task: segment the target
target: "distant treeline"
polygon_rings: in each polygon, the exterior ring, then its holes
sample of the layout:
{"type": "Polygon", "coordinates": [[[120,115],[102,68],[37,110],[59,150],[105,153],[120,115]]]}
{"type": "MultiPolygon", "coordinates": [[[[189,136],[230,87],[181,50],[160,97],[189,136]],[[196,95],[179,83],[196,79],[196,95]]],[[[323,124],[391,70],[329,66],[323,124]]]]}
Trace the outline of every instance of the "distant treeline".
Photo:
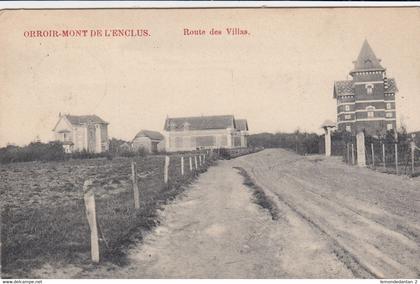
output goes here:
{"type": "MultiPolygon", "coordinates": [[[[250,135],[248,139],[248,144],[252,147],[279,148],[290,149],[302,155],[309,154],[321,154],[325,153],[325,139],[324,135],[319,135],[315,133],[309,133],[296,131],[293,133],[285,133],[279,132],[274,134],[272,133],[262,133],[250,135]]],[[[399,145],[405,145],[405,149],[409,147],[408,145],[411,140],[411,136],[407,132],[405,128],[403,128],[397,133],[398,139],[393,131],[389,131],[384,135],[378,135],[375,137],[369,135],[365,135],[365,140],[367,145],[374,142],[376,143],[393,144],[397,141],[399,145]]],[[[356,143],[356,137],[348,132],[333,131],[331,135],[332,146],[331,150],[333,155],[341,156],[345,151],[347,143],[356,143]]]]}
{"type": "Polygon", "coordinates": [[[100,153],[94,153],[84,150],[71,153],[65,153],[62,143],[57,141],[47,143],[37,142],[33,142],[25,146],[21,146],[9,145],[0,149],[0,164],[4,164],[18,162],[43,161],[60,161],[72,159],[80,159],[103,158],[111,159],[116,156],[134,157],[135,156],[145,156],[146,152],[142,148],[137,151],[131,151],[121,150],[120,145],[126,143],[126,141],[113,138],[110,141],[109,151],[100,153]]]}
{"type": "Polygon", "coordinates": [[[319,153],[321,136],[320,136],[315,133],[309,133],[297,131],[293,133],[283,133],[279,132],[274,134],[272,133],[262,133],[250,135],[248,138],[248,144],[253,147],[276,148],[283,148],[292,150],[300,154],[314,154],[319,153]]]}
{"type": "Polygon", "coordinates": [[[65,156],[65,153],[61,143],[59,142],[42,143],[40,142],[33,142],[26,146],[21,147],[19,146],[9,145],[6,147],[0,149],[0,163],[24,162],[31,161],[53,161],[64,160],[65,156]]]}

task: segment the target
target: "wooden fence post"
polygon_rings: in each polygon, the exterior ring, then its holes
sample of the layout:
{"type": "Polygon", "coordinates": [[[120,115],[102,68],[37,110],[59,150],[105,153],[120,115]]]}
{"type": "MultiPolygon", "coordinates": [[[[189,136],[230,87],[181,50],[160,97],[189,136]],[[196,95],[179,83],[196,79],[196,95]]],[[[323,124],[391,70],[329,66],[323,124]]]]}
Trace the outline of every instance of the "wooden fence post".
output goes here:
{"type": "Polygon", "coordinates": [[[91,236],[91,258],[94,263],[98,263],[100,258],[99,251],[98,227],[97,225],[96,213],[94,193],[92,187],[92,180],[89,179],[84,182],[83,188],[84,194],[84,200],[86,209],[86,213],[88,222],[90,228],[91,236]]]}
{"type": "Polygon", "coordinates": [[[168,182],[169,166],[170,160],[169,156],[165,156],[165,160],[164,173],[164,183],[167,184],[168,182]]]}
{"type": "Polygon", "coordinates": [[[416,146],[414,141],[411,141],[410,146],[411,144],[411,163],[412,171],[412,175],[414,175],[415,171],[415,152],[416,146]]]}
{"type": "Polygon", "coordinates": [[[399,174],[398,167],[398,145],[399,144],[395,143],[395,162],[396,172],[397,176],[399,174]]]}
{"type": "Polygon", "coordinates": [[[382,148],[383,164],[384,170],[386,170],[386,156],[385,149],[385,145],[386,144],[382,143],[382,148]]]}
{"type": "Polygon", "coordinates": [[[192,158],[190,155],[189,160],[189,164],[191,173],[193,171],[192,158]]]}
{"type": "Polygon", "coordinates": [[[131,162],[132,178],[133,189],[134,201],[135,209],[139,209],[140,208],[139,199],[139,192],[137,180],[137,167],[135,162],[133,161],[131,162]]]}
{"type": "Polygon", "coordinates": [[[195,167],[196,171],[198,169],[197,160],[197,156],[195,155],[194,157],[195,167]]]}
{"type": "Polygon", "coordinates": [[[372,166],[375,167],[375,160],[374,147],[373,143],[371,143],[371,147],[372,159],[372,166]]]}
{"type": "Polygon", "coordinates": [[[181,156],[181,174],[183,177],[184,173],[184,158],[185,157],[181,156]]]}

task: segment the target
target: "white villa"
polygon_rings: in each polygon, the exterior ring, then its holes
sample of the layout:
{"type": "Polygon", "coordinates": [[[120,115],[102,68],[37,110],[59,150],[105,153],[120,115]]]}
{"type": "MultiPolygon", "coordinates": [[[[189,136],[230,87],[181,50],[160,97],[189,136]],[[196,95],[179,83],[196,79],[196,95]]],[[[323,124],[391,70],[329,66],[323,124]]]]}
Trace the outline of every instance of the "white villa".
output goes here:
{"type": "Polygon", "coordinates": [[[108,123],[103,120],[99,117],[95,115],[87,115],[77,116],[68,114],[64,115],[59,114],[59,119],[53,130],[55,136],[55,140],[62,142],[66,153],[72,153],[72,152],[85,150],[91,152],[98,153],[108,151],[109,146],[108,139],[108,123]]]}
{"type": "Polygon", "coordinates": [[[236,120],[233,115],[220,115],[216,116],[207,116],[189,117],[167,118],[164,127],[164,132],[166,143],[166,151],[170,152],[185,151],[190,151],[200,149],[225,148],[247,147],[248,125],[246,119],[240,119],[236,120]]]}

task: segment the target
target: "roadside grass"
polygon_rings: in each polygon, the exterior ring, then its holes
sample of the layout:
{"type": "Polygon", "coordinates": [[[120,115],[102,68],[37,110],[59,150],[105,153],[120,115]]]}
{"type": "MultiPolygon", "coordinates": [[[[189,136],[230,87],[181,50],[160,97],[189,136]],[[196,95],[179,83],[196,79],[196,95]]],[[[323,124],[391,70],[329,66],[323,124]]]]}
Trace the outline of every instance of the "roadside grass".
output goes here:
{"type": "Polygon", "coordinates": [[[126,262],[126,252],[129,244],[142,239],[143,235],[159,224],[157,211],[186,189],[186,186],[215,161],[209,161],[200,170],[190,172],[187,162],[185,166],[185,176],[180,175],[180,155],[172,155],[170,164],[168,185],[163,183],[164,156],[135,157],[138,169],[140,197],[140,210],[135,210],[131,180],[131,158],[76,160],[61,162],[29,162],[4,165],[0,166],[1,224],[1,258],[2,278],[19,278],[30,277],[32,269],[48,264],[55,266],[70,264],[85,267],[90,264],[90,232],[86,217],[82,187],[84,180],[91,177],[94,181],[94,188],[96,203],[97,219],[99,224],[101,261],[108,261],[121,266],[126,262]]]}
{"type": "MultiPolygon", "coordinates": [[[[406,175],[410,177],[416,177],[420,176],[420,162],[416,161],[413,173],[411,163],[399,163],[398,168],[398,175],[406,175]]],[[[368,163],[367,167],[378,172],[389,174],[397,175],[397,171],[394,165],[391,164],[384,167],[383,164],[377,164],[374,166],[368,163]]]]}
{"type": "Polygon", "coordinates": [[[241,167],[234,167],[235,170],[236,168],[239,172],[244,178],[243,184],[252,189],[253,191],[254,202],[264,209],[266,209],[270,214],[272,218],[272,220],[279,220],[280,218],[280,212],[276,204],[267,196],[262,188],[255,184],[255,183],[248,173],[247,174],[246,170],[241,167]]]}

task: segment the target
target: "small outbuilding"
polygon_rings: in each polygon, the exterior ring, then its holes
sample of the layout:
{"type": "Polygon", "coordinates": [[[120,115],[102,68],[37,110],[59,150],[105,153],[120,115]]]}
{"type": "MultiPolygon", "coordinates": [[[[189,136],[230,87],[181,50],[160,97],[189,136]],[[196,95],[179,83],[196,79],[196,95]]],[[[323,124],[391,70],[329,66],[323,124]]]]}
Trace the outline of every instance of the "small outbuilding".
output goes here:
{"type": "Polygon", "coordinates": [[[165,143],[164,136],[160,133],[156,131],[146,130],[141,130],[141,131],[137,133],[137,134],[132,141],[132,147],[134,151],[137,151],[142,148],[143,149],[147,152],[150,153],[157,153],[165,150],[165,143]]]}

